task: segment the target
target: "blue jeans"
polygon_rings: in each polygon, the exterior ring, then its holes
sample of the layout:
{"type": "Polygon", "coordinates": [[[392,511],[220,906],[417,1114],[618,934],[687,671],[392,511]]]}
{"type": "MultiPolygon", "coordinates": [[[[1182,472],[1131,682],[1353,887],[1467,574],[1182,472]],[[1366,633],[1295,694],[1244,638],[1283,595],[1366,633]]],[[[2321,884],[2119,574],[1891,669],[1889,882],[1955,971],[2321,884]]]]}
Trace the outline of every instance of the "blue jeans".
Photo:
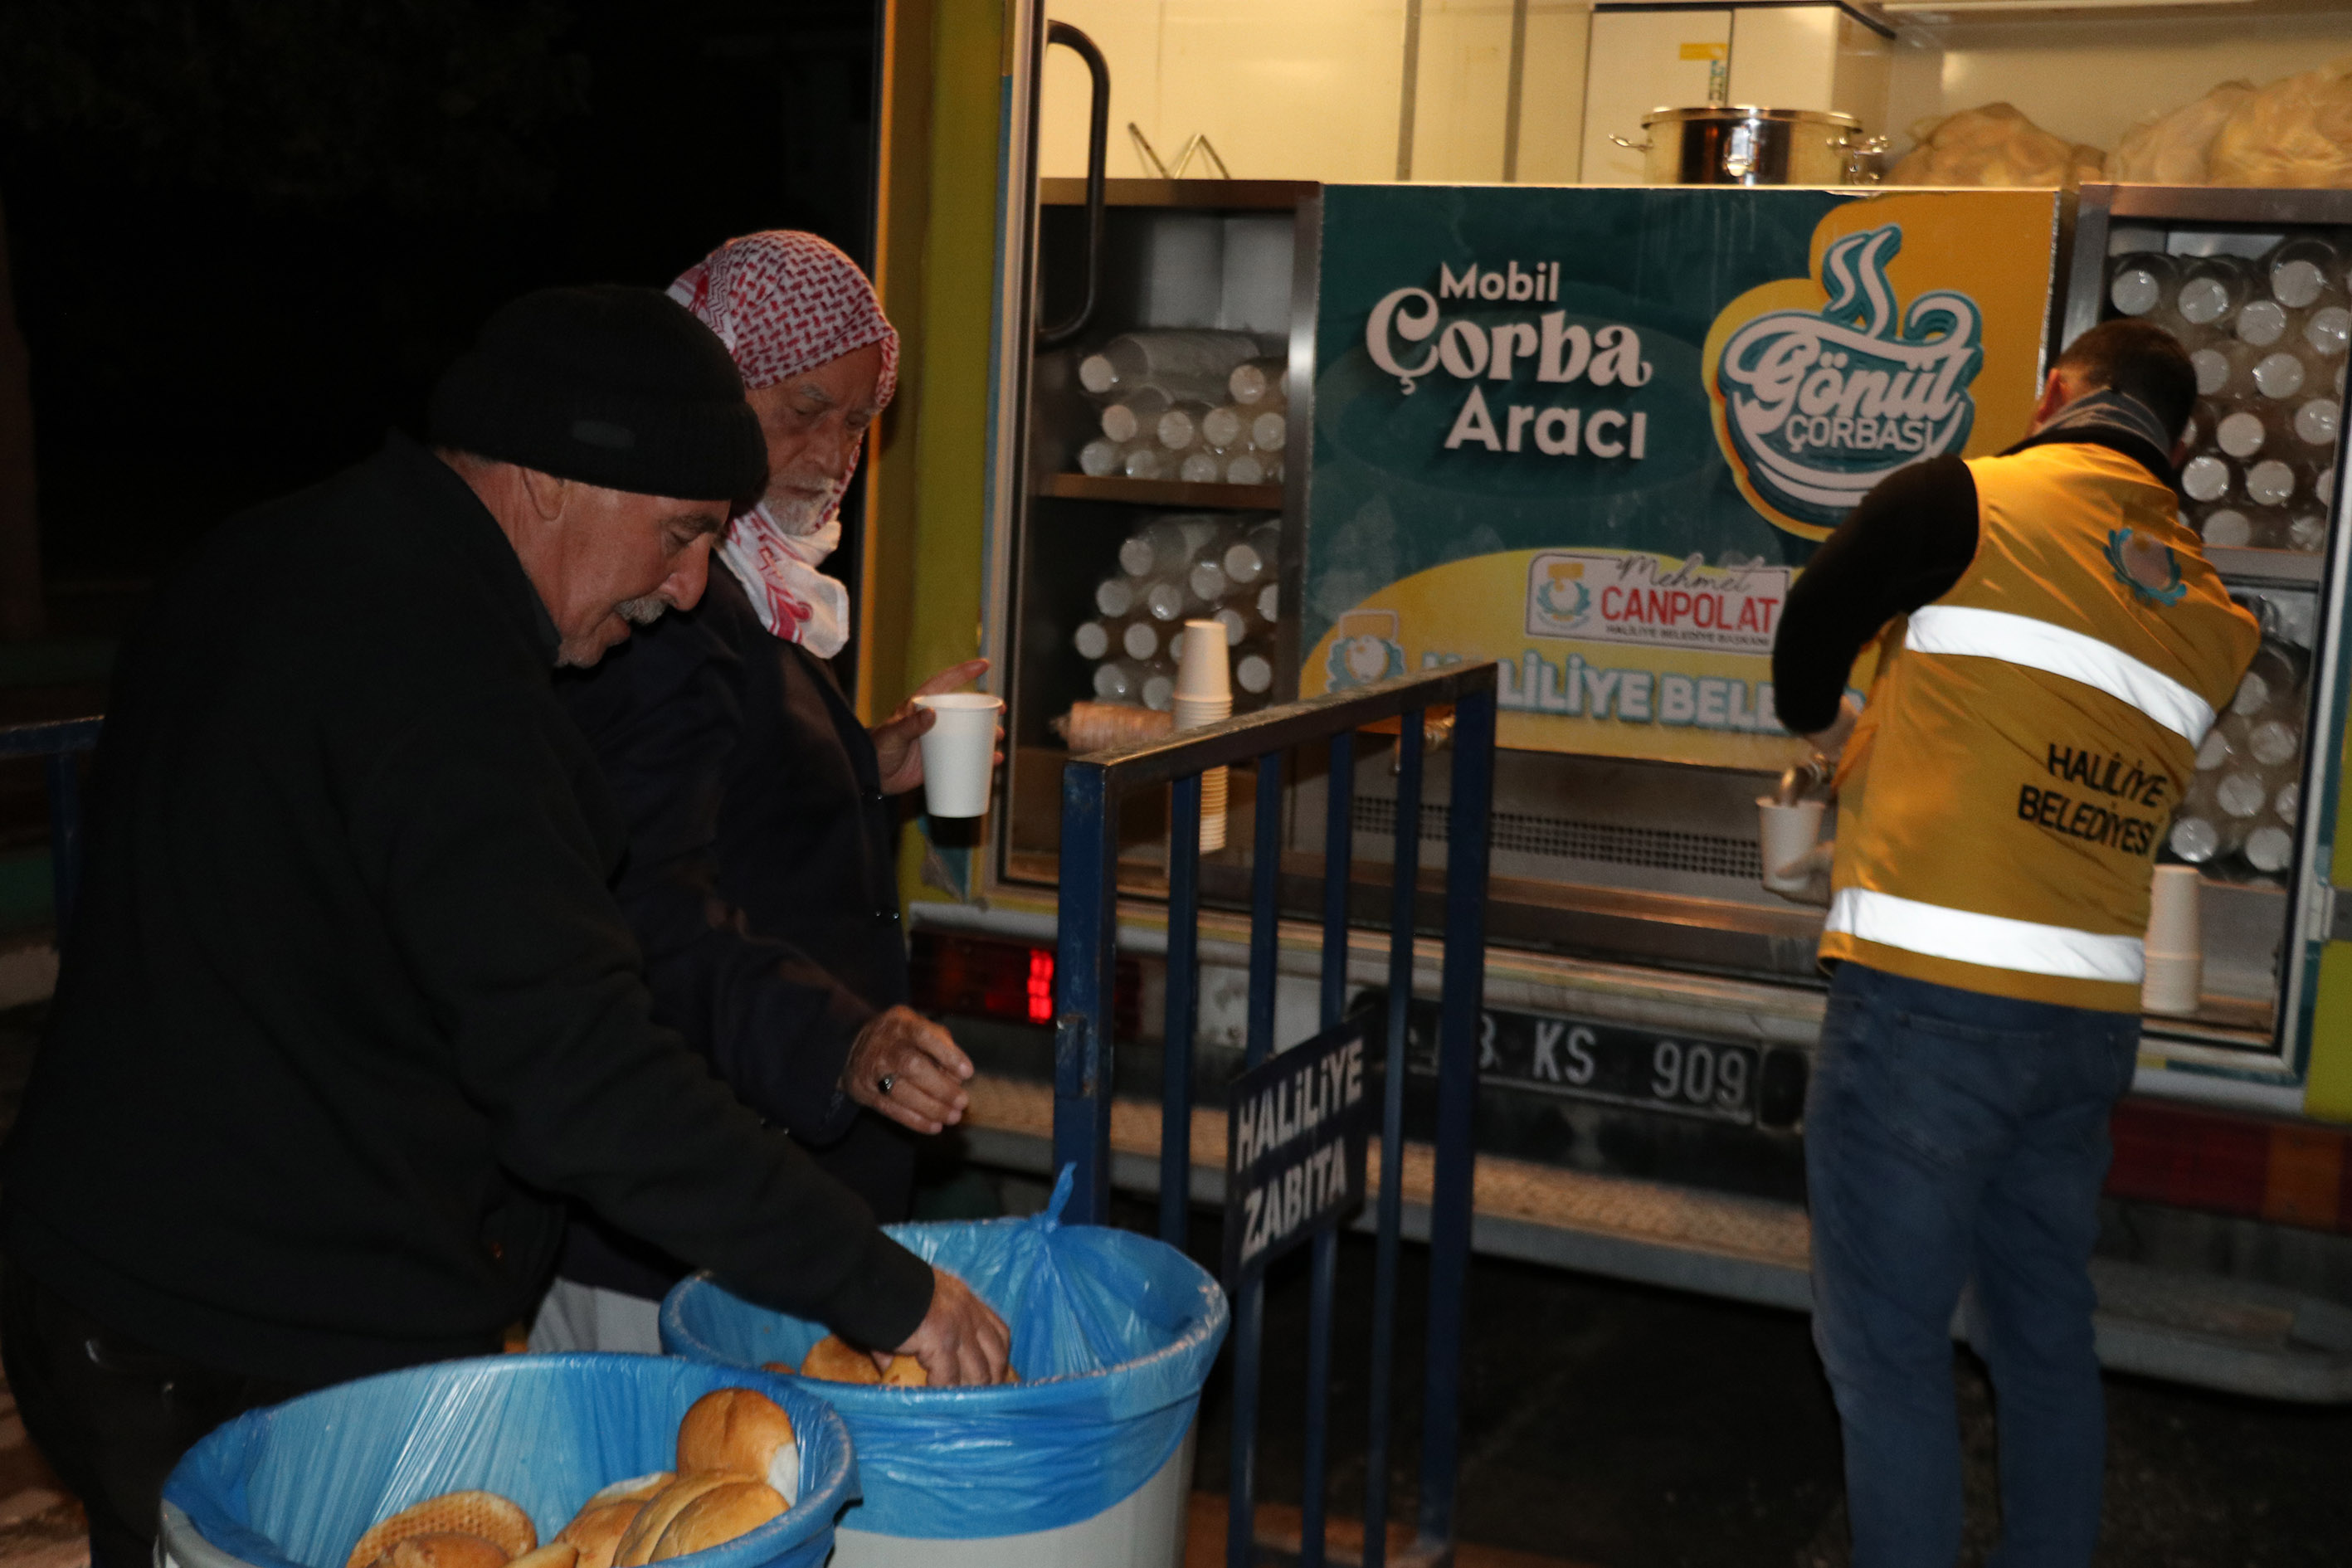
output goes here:
{"type": "Polygon", "coordinates": [[[1975,1287],[1970,1337],[1991,1372],[1998,1413],[2002,1540],[1993,1568],[2079,1568],[2092,1560],[2102,1506],[2105,1407],[2091,1321],[2095,1300],[2086,1267],[2097,1232],[2096,1202],[2110,1159],[2108,1112],[2131,1080],[2138,1016],[2015,1000],[1904,978],[1847,962],[1835,973],[1803,1130],[1812,1227],[1813,1332],[1841,1414],[1855,1568],[1950,1568],[1960,1541],[1964,1503],[1949,1326],[1965,1286],[1975,1287]]]}

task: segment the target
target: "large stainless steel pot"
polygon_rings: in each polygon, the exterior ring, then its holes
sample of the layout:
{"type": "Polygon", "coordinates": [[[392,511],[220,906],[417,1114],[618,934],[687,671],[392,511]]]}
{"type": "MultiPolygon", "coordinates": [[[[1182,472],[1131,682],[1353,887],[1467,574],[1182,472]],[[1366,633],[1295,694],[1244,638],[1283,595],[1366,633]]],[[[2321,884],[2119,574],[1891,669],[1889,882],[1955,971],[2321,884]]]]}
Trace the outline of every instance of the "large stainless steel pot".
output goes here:
{"type": "Polygon", "coordinates": [[[1653,184],[1834,185],[1876,183],[1870,160],[1887,147],[1884,138],[1865,137],[1856,119],[1841,113],[1732,105],[1657,109],[1643,119],[1645,142],[1616,141],[1645,154],[1645,179],[1653,184]]]}

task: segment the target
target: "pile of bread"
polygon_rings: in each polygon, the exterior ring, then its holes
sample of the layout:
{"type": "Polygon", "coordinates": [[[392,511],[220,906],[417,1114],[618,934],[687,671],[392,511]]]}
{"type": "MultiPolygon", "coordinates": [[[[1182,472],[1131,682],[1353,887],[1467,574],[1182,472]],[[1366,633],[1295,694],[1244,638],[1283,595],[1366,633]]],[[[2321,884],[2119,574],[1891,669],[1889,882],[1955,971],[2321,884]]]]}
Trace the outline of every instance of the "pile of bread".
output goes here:
{"type": "Polygon", "coordinates": [[[2352,188],[2352,56],[2258,87],[2241,79],[2221,83],[2201,97],[2134,129],[2111,156],[2042,130],[2009,103],[1993,103],[1911,127],[1917,144],[1887,173],[1888,184],[2070,187],[2084,180],[2179,185],[2316,188],[2352,188]]]}
{"type": "Polygon", "coordinates": [[[750,1388],[729,1388],[709,1394],[692,1405],[677,1428],[677,1468],[614,1483],[590,1496],[551,1543],[541,1546],[529,1514],[507,1498],[487,1491],[459,1491],[427,1500],[373,1526],[353,1547],[345,1568],[637,1568],[723,1544],[785,1513],[797,1499],[800,1453],[790,1417],[776,1403],[750,1388]]]}
{"type": "MultiPolygon", "coordinates": [[[[831,1333],[810,1348],[796,1374],[817,1380],[859,1384],[903,1387],[929,1387],[929,1378],[915,1357],[901,1353],[889,1355],[878,1363],[877,1354],[857,1349],[837,1336],[831,1333]]],[[[789,1363],[771,1362],[763,1364],[763,1370],[794,1376],[796,1371],[789,1363]]],[[[1008,1363],[1002,1381],[1005,1384],[1019,1384],[1018,1374],[1008,1363]]]]}

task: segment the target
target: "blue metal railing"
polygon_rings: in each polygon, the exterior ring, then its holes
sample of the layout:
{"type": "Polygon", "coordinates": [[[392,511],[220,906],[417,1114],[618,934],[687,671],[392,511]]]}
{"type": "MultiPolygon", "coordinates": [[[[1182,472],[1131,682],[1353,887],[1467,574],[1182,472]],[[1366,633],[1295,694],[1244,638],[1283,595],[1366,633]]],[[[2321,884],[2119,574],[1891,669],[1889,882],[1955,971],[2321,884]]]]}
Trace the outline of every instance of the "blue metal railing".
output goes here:
{"type": "MultiPolygon", "coordinates": [[[[1432,1250],[1415,1559],[1438,1562],[1452,1549],[1459,1447],[1460,1366],[1472,1203],[1472,1132],[1496,725],[1496,666],[1452,667],[1302,701],[1145,744],[1071,759],[1064,773],[1055,1037],[1055,1164],[1076,1171],[1070,1218],[1101,1225],[1108,1216],[1118,848],[1121,802],[1141,791],[1172,785],[1159,1223],[1162,1240],[1185,1246],[1190,1185],[1194,1037],[1198,1017],[1201,774],[1211,768],[1255,764],[1256,780],[1244,1063],[1255,1068],[1274,1052],[1284,756],[1295,747],[1328,746],[1319,1026],[1337,1026],[1345,1009],[1355,732],[1391,718],[1401,721],[1379,1175],[1363,1563],[1384,1564],[1402,1196],[1406,1002],[1412,989],[1424,719],[1432,706],[1454,706],[1430,1244],[1432,1250]]],[[[1324,1563],[1332,1321],[1335,1308],[1337,1232],[1326,1228],[1313,1239],[1301,1556],[1307,1568],[1324,1563]]],[[[1243,1568],[1254,1560],[1254,1484],[1264,1309],[1263,1283],[1251,1283],[1234,1302],[1231,1346],[1234,1405],[1227,1565],[1243,1568]]]]}
{"type": "Polygon", "coordinates": [[[77,756],[96,747],[103,719],[92,717],[0,728],[0,758],[38,758],[44,760],[50,828],[50,847],[54,920],[60,947],[79,889],[82,832],[77,756]]]}

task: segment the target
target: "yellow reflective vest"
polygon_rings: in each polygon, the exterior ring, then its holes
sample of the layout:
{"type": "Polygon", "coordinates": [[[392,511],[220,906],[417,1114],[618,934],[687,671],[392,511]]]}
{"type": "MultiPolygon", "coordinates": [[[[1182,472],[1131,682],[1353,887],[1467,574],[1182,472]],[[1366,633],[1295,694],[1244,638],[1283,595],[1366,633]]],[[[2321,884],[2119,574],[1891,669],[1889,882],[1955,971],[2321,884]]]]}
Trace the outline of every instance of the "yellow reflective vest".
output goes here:
{"type": "Polygon", "coordinates": [[[2234,691],[2260,641],[2256,619],[2233,603],[2177,512],[2174,494],[2134,458],[2100,446],[2056,442],[1969,462],[1979,500],[1978,552],[1952,591],[1885,628],[1865,710],[1842,757],[1832,901],[1820,954],[1957,988],[2105,1011],[2138,1012],[2153,857],[2191,774],[2198,745],[2234,691]]]}

